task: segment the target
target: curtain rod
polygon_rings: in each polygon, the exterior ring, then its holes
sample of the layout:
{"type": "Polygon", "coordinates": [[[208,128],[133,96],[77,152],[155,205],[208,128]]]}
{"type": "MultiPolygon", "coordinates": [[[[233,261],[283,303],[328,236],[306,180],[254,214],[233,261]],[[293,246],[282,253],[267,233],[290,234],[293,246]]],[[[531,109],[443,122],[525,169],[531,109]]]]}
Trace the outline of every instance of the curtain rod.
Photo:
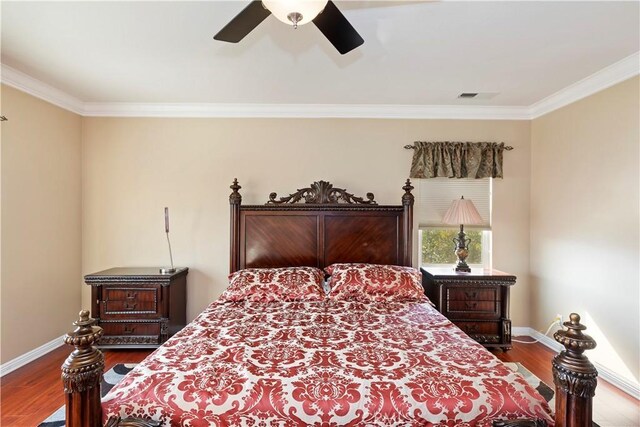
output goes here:
{"type": "MultiPolygon", "coordinates": [[[[412,145],[409,144],[404,146],[405,149],[415,149],[417,148],[413,145],[412,145]]],[[[508,151],[514,150],[513,149],[513,147],[511,146],[505,146],[504,149],[508,151]]]]}

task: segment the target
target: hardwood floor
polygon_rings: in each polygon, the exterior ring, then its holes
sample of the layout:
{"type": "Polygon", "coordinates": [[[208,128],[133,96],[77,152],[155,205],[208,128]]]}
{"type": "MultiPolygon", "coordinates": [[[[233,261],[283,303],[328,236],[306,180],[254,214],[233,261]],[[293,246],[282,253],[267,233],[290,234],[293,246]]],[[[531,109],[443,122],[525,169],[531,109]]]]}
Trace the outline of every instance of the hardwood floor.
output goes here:
{"type": "MultiPolygon", "coordinates": [[[[69,353],[69,347],[61,347],[39,359],[1,378],[0,393],[0,425],[4,427],[15,426],[21,427],[36,426],[65,403],[60,378],[60,367],[69,353]]],[[[640,401],[634,399],[600,379],[594,402],[594,420],[602,427],[613,427],[640,426],[640,401]]],[[[544,382],[552,386],[551,360],[555,353],[540,344],[526,344],[514,343],[514,349],[505,353],[498,350],[493,353],[503,361],[521,363],[544,382]]],[[[105,352],[107,369],[118,363],[133,363],[141,361],[151,351],[147,350],[112,350],[105,352]]]]}
{"type": "MultiPolygon", "coordinates": [[[[71,348],[67,346],[63,346],[15,371],[8,374],[0,379],[0,426],[5,427],[13,426],[18,427],[36,426],[64,404],[64,395],[62,387],[60,366],[69,355],[71,348]]],[[[132,363],[141,362],[152,350],[117,350],[115,351],[105,351],[105,370],[109,369],[118,363],[132,363]]]]}
{"type": "MultiPolygon", "coordinates": [[[[593,408],[593,420],[602,427],[640,427],[640,402],[602,379],[598,379],[598,383],[593,408]]],[[[513,350],[506,352],[497,351],[493,353],[501,360],[507,362],[520,362],[535,375],[548,385],[553,388],[553,378],[551,368],[551,361],[556,353],[540,343],[528,344],[514,343],[513,350]]],[[[530,340],[526,337],[518,337],[519,340],[530,340]]]]}

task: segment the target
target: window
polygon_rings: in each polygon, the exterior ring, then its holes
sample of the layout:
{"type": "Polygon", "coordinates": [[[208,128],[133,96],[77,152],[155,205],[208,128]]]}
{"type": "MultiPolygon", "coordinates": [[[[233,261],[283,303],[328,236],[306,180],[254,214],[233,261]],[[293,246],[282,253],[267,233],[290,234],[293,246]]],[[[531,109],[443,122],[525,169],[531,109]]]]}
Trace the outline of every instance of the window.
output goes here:
{"type": "MultiPolygon", "coordinates": [[[[446,228],[426,227],[419,230],[420,244],[420,255],[421,253],[420,265],[425,266],[450,266],[456,264],[457,260],[454,250],[455,245],[453,239],[459,234],[459,229],[446,228]]],[[[473,268],[491,268],[491,230],[469,229],[465,228],[466,237],[471,240],[469,244],[469,256],[466,261],[469,266],[473,268]]]]}
{"type": "Polygon", "coordinates": [[[442,218],[453,200],[463,196],[467,199],[471,199],[485,222],[481,225],[471,226],[465,225],[466,236],[470,239],[468,263],[471,267],[491,268],[491,200],[492,182],[490,178],[482,179],[460,179],[437,178],[420,180],[417,204],[417,215],[419,227],[420,266],[451,266],[456,263],[457,258],[454,252],[454,244],[453,239],[459,234],[459,227],[442,224],[442,218]]]}

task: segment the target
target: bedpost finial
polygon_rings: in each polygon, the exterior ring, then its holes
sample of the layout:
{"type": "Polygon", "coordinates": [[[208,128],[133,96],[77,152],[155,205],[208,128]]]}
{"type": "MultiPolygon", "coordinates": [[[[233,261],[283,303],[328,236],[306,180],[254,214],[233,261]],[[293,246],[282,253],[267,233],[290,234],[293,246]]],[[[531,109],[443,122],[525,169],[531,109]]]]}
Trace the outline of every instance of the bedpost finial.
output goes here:
{"type": "Polygon", "coordinates": [[[104,366],[104,355],[94,346],[103,334],[103,329],[98,326],[93,326],[95,319],[91,318],[88,310],[82,310],[79,314],[79,319],[72,323],[76,326],[75,330],[67,333],[64,338],[64,342],[75,347],[75,351],[71,353],[62,366],[62,377],[65,393],[70,394],[83,392],[97,387],[97,398],[99,402],[99,389],[101,382],[104,366]]]}
{"type": "MultiPolygon", "coordinates": [[[[571,313],[570,316],[570,323],[574,325],[576,325],[580,324],[580,322],[581,318],[579,314],[575,313],[571,313]]],[[[586,330],[586,327],[585,328],[586,330]]]]}
{"type": "Polygon", "coordinates": [[[554,335],[554,339],[565,347],[567,351],[574,352],[580,354],[586,350],[590,350],[596,347],[597,344],[593,338],[583,333],[582,331],[586,330],[586,326],[580,323],[581,318],[579,314],[575,313],[571,313],[570,320],[563,324],[567,329],[567,331],[559,330],[554,335]]]}
{"type": "Polygon", "coordinates": [[[102,328],[98,326],[93,326],[95,319],[91,318],[88,310],[83,310],[79,312],[79,319],[72,323],[76,326],[75,330],[67,333],[64,338],[64,343],[75,346],[77,350],[85,350],[90,349],[93,344],[96,343],[103,334],[102,328]]]}
{"type": "Polygon", "coordinates": [[[594,366],[583,353],[596,347],[596,342],[591,336],[582,333],[587,327],[580,323],[581,317],[576,313],[571,313],[569,321],[563,323],[567,330],[560,330],[554,333],[554,339],[566,348],[561,353],[554,357],[552,364],[555,385],[565,393],[578,396],[583,398],[592,397],[595,393],[598,372],[594,366]]]}
{"type": "Polygon", "coordinates": [[[406,193],[402,196],[402,200],[403,204],[405,204],[412,205],[414,201],[414,197],[412,193],[410,192],[415,188],[411,185],[411,181],[408,177],[405,184],[402,188],[405,192],[406,193]]]}
{"type": "Polygon", "coordinates": [[[89,311],[87,310],[81,310],[79,313],[79,319],[72,323],[77,326],[84,326],[88,325],[93,324],[94,320],[94,319],[90,318],[89,311]]]}
{"type": "Polygon", "coordinates": [[[239,192],[238,189],[239,191],[242,187],[238,184],[238,182],[237,178],[234,178],[232,185],[229,187],[233,190],[229,197],[230,204],[240,204],[242,199],[242,197],[239,192]]]}

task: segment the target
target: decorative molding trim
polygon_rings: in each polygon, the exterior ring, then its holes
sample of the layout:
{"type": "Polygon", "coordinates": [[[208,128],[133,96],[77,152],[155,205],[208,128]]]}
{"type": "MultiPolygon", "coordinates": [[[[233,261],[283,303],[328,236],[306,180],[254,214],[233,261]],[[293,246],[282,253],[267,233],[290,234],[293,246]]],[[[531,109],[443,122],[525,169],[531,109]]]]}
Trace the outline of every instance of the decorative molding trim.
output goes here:
{"type": "Polygon", "coordinates": [[[636,52],[628,57],[609,66],[529,106],[530,119],[534,119],[591,95],[637,75],[640,74],[640,52],[636,52]]]}
{"type": "Polygon", "coordinates": [[[84,114],[84,103],[80,100],[58,89],[4,64],[1,64],[0,73],[0,82],[57,106],[80,115],[84,114]]]}
{"type": "MultiPolygon", "coordinates": [[[[629,380],[621,376],[617,373],[599,363],[591,360],[598,371],[599,377],[628,394],[636,399],[640,399],[640,385],[629,380]]],[[[528,336],[536,340],[547,347],[557,352],[564,350],[564,347],[552,338],[530,327],[514,327],[512,335],[514,336],[528,336]]]]}
{"type": "Polygon", "coordinates": [[[517,327],[513,326],[512,329],[512,337],[525,336],[531,336],[531,331],[532,329],[528,327],[517,327]]]}
{"type": "Polygon", "coordinates": [[[94,117],[174,117],[219,118],[351,118],[384,119],[442,119],[493,120],[528,120],[530,116],[527,107],[459,106],[455,105],[441,106],[417,105],[369,105],[347,104],[187,104],[131,103],[85,103],[83,115],[94,117]]]}
{"type": "Polygon", "coordinates": [[[369,192],[366,195],[367,200],[361,197],[355,196],[342,188],[335,187],[330,183],[323,180],[313,182],[309,187],[299,189],[288,196],[278,197],[276,192],[270,193],[267,204],[280,205],[289,206],[287,205],[298,203],[331,205],[340,203],[360,205],[378,205],[374,198],[374,194],[369,192]]]}
{"type": "Polygon", "coordinates": [[[56,88],[3,64],[1,68],[1,81],[10,86],[80,115],[90,117],[149,117],[172,118],[346,118],[381,119],[450,119],[473,120],[531,120],[605,89],[634,76],[640,74],[640,52],[636,53],[593,74],[529,106],[412,105],[322,104],[226,104],[204,103],[154,103],[84,102],[56,88]]]}
{"type": "Polygon", "coordinates": [[[640,387],[638,383],[632,382],[606,367],[599,363],[593,362],[594,365],[598,371],[600,377],[619,389],[635,398],[635,399],[640,400],[640,387]]]}
{"type": "Polygon", "coordinates": [[[63,345],[65,336],[63,335],[52,340],[44,344],[39,347],[13,359],[1,365],[0,366],[0,377],[1,377],[33,361],[55,349],[63,345]]]}

